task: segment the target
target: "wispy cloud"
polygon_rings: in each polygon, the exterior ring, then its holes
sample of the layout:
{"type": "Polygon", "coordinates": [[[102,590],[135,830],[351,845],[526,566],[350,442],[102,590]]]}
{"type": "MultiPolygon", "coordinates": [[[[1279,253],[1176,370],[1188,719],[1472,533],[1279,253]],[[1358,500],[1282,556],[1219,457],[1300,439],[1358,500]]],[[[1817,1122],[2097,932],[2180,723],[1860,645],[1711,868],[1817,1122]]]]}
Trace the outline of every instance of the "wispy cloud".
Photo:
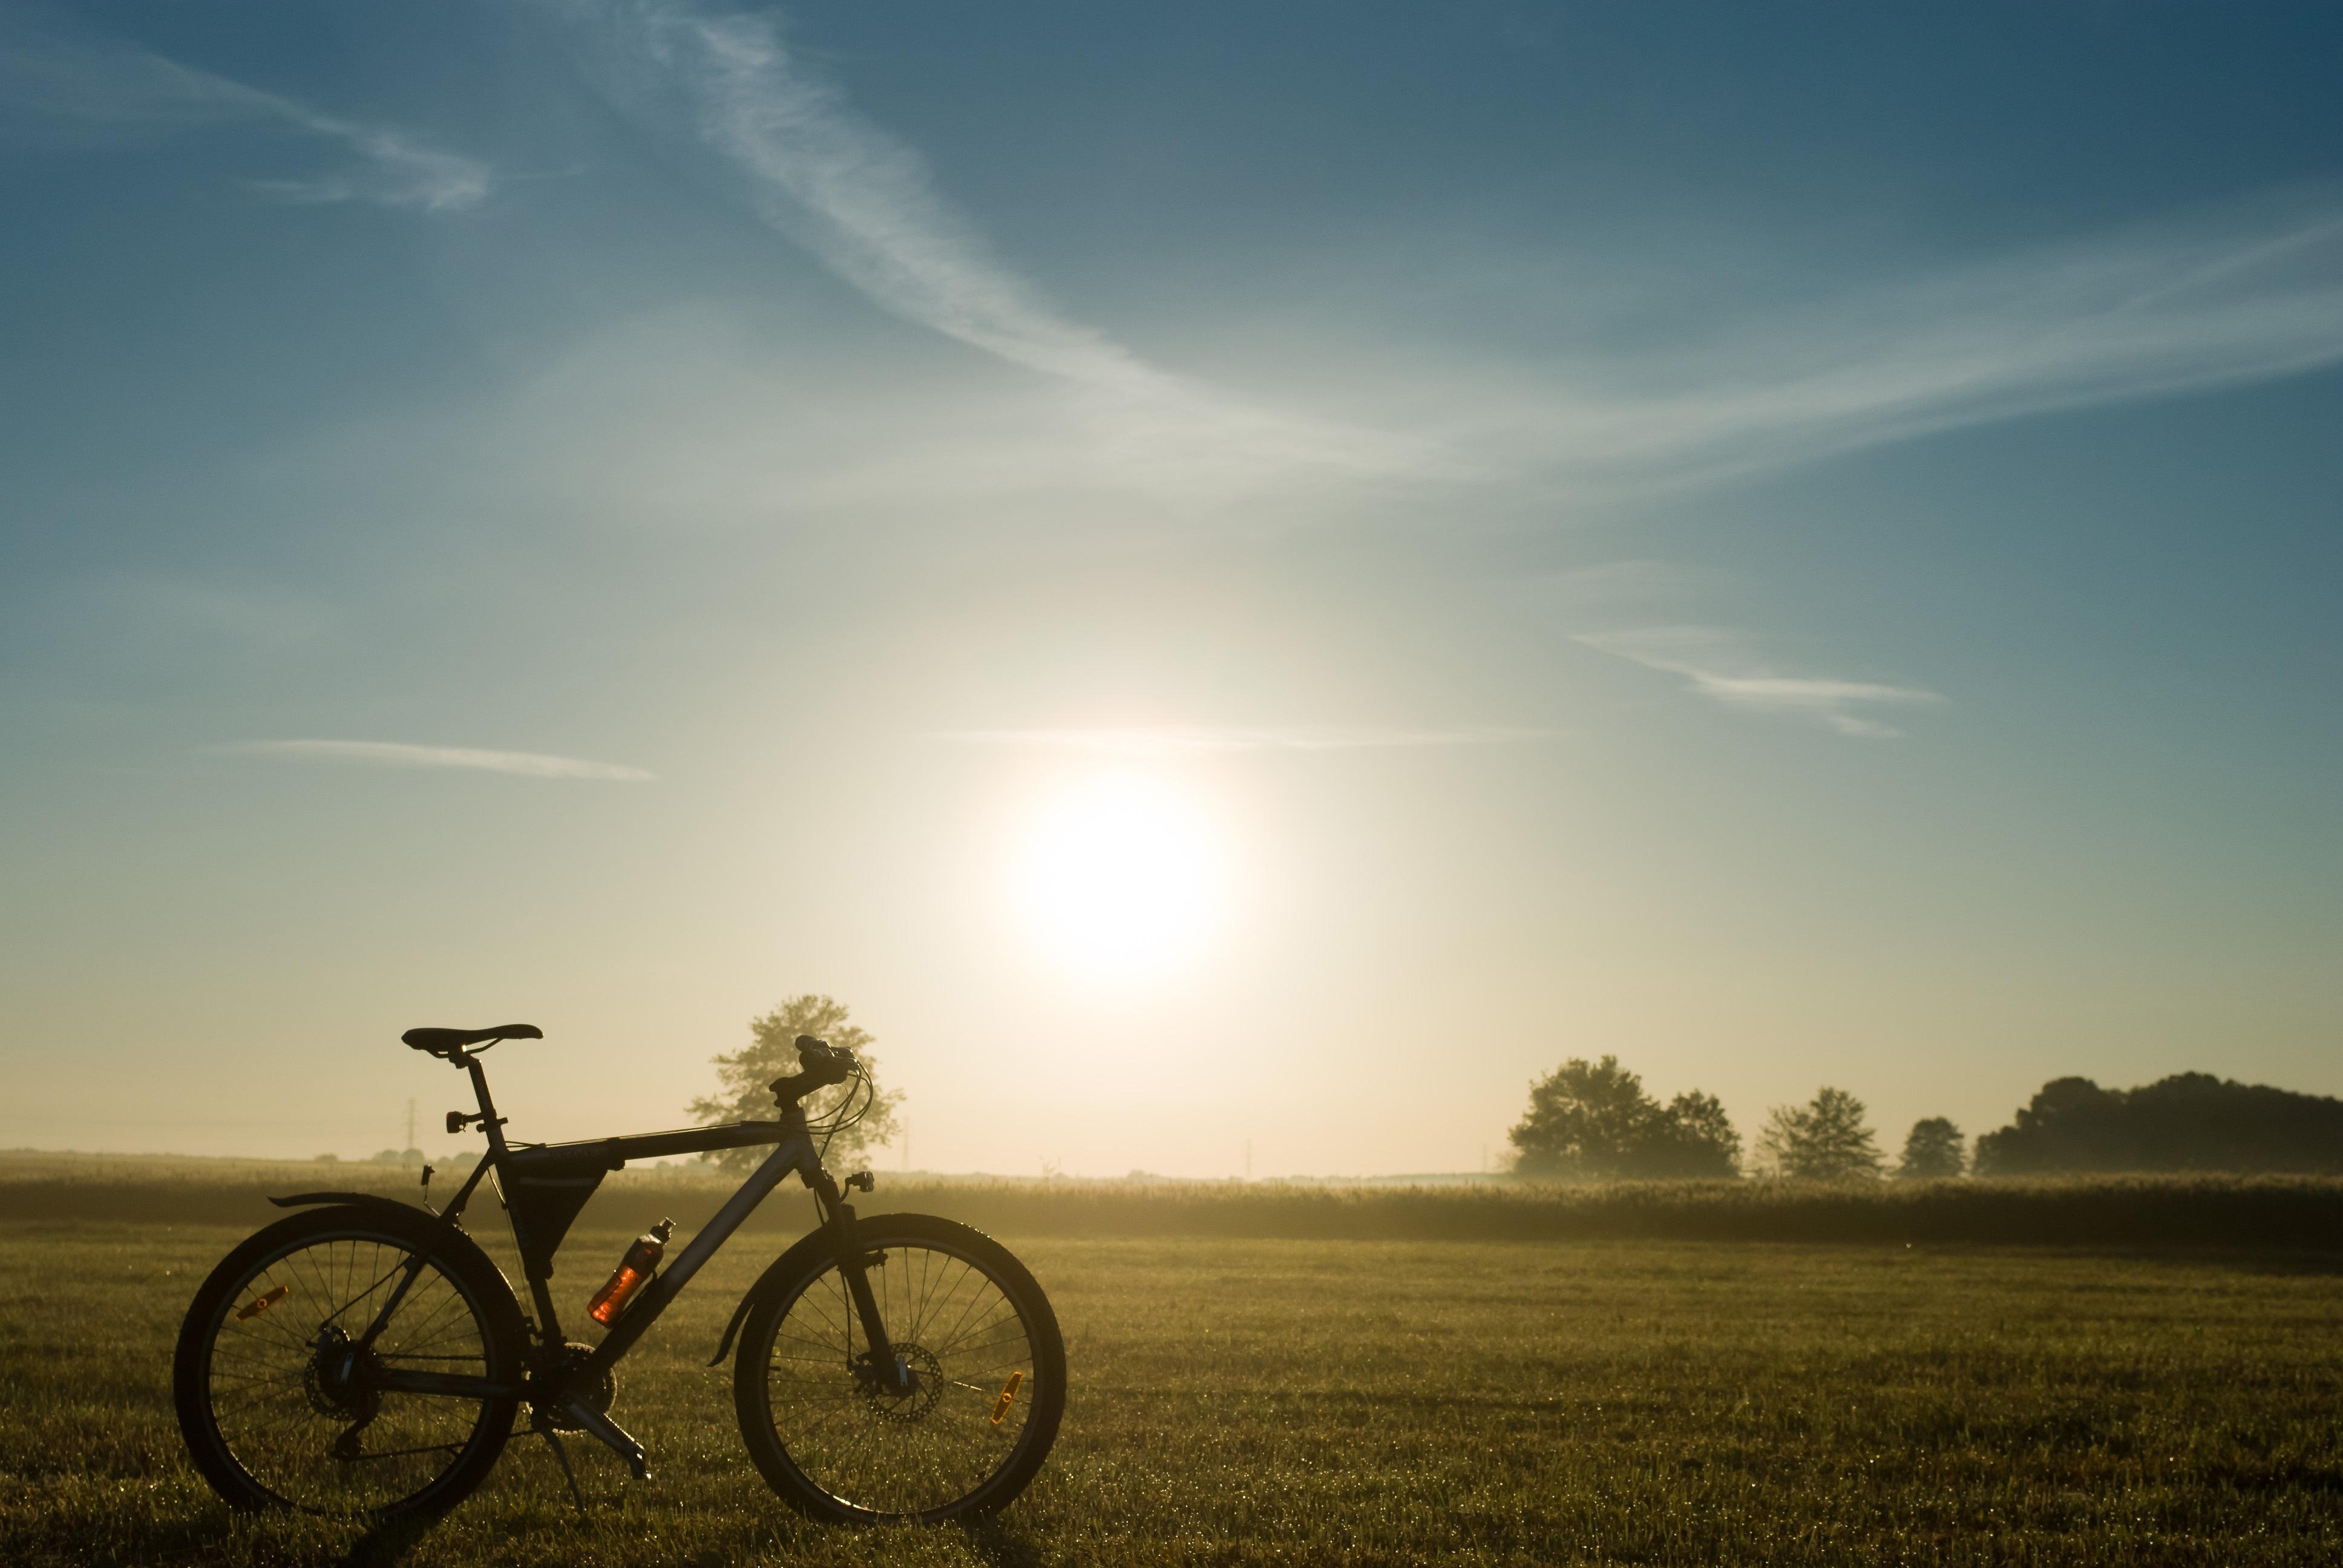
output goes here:
{"type": "Polygon", "coordinates": [[[926,162],[915,149],[858,114],[836,87],[805,66],[769,16],[709,13],[687,3],[639,0],[605,11],[606,23],[665,73],[690,108],[699,136],[749,176],[749,195],[760,215],[809,246],[830,269],[886,308],[1023,366],[1136,398],[1175,397],[1178,384],[1101,333],[1063,318],[1031,285],[999,261],[982,234],[934,189],[926,162]]]}
{"type": "Polygon", "coordinates": [[[1674,627],[1577,636],[1576,641],[1647,668],[1685,678],[1686,689],[1718,702],[1752,710],[1815,719],[1842,734],[1868,739],[1895,739],[1905,732],[1869,715],[1866,709],[1930,704],[1944,700],[1939,694],[1923,689],[1826,677],[1786,676],[1772,672],[1753,662],[1733,635],[1714,628],[1674,627]]]}
{"type": "Polygon", "coordinates": [[[1625,357],[1573,359],[1475,400],[1500,411],[1473,419],[1472,439],[1511,456],[1498,460],[1595,485],[1711,480],[1938,431],[2046,412],[2270,379],[2343,362],[2343,198],[2327,190],[2212,212],[1845,295],[1691,348],[1625,357]]]}
{"type": "Polygon", "coordinates": [[[365,164],[305,179],[250,180],[246,187],[265,198],[302,205],[362,201],[434,211],[455,210],[478,205],[491,192],[492,179],[488,166],[477,160],[435,149],[393,128],[353,124],[310,114],[302,122],[309,130],[340,139],[367,158],[365,164]]]}
{"type": "Polygon", "coordinates": [[[2343,361],[2343,200],[2325,191],[2023,254],[1828,299],[1694,347],[1639,353],[1557,351],[1543,364],[1416,366],[1388,380],[1438,398],[1362,418],[1331,410],[1372,400],[1331,387],[1323,412],[1277,408],[1156,367],[1104,332],[1067,318],[943,196],[918,150],[866,117],[792,48],[772,15],[720,12],[687,0],[546,0],[585,25],[618,97],[653,118],[678,124],[736,171],[752,207],[883,309],[1096,395],[1087,414],[1111,413],[1103,440],[1148,483],[1170,487],[1375,475],[1471,481],[1542,478],[1583,498],[1775,469],[1854,448],[2039,412],[2271,378],[2343,361]]]}
{"type": "Polygon", "coordinates": [[[336,145],[357,160],[345,167],[300,178],[256,178],[245,183],[263,199],[304,203],[360,201],[433,211],[457,210],[476,205],[488,195],[494,180],[488,164],[432,146],[422,137],[393,126],[347,119],[128,45],[33,33],[20,24],[0,32],[0,111],[110,134],[152,133],[236,122],[271,125],[336,145]]]}
{"type": "Polygon", "coordinates": [[[526,752],[345,739],[280,739],[232,745],[219,749],[296,759],[414,769],[448,769],[484,771],[530,778],[635,782],[650,780],[656,776],[647,770],[619,764],[526,752]]]}
{"type": "MultiPolygon", "coordinates": [[[[746,204],[880,307],[1035,375],[977,399],[948,377],[877,387],[801,360],[743,368],[722,397],[692,391],[711,371],[699,343],[645,348],[627,332],[620,374],[597,379],[564,367],[528,397],[618,398],[666,354],[679,387],[622,409],[606,474],[580,458],[573,408],[548,415],[564,454],[544,472],[641,487],[665,507],[676,493],[757,512],[785,488],[793,505],[921,511],[948,496],[969,511],[999,498],[1006,515],[1192,519],[1198,508],[1274,493],[1248,514],[1276,525],[1363,515],[1452,528],[1491,515],[1473,494],[1425,496],[1421,481],[1585,511],[1659,487],[1716,482],[1936,431],[2066,408],[2264,380],[2343,361],[2343,193],[2314,189],[1853,289],[1664,349],[1583,341],[1508,355],[1400,341],[1406,301],[1361,297],[1329,322],[1322,342],[1288,357],[1293,387],[1272,397],[1165,367],[1053,303],[939,186],[920,150],[860,112],[766,12],[744,15],[687,0],[538,0],[573,24],[617,103],[708,152],[746,204]],[[781,424],[822,438],[765,439],[781,424]]],[[[498,182],[488,166],[394,127],[361,124],[132,48],[0,39],[0,106],[85,126],[160,128],[235,121],[274,124],[348,150],[344,167],[246,183],[266,200],[372,201],[445,212],[478,204],[498,182]]],[[[1540,288],[1568,288],[1559,262],[1538,274],[1540,288]]]]}
{"type": "Polygon", "coordinates": [[[1153,366],[1104,332],[1066,317],[1039,288],[1002,261],[980,229],[935,188],[927,163],[917,149],[856,112],[840,90],[799,58],[771,15],[714,11],[685,0],[548,0],[558,13],[587,22],[606,81],[622,103],[654,120],[678,120],[739,175],[752,210],[884,310],[1094,395],[1083,412],[1106,439],[1169,483],[1250,485],[1297,471],[1354,477],[1459,473],[1461,457],[1423,437],[1278,409],[1153,366]]]}
{"type": "Polygon", "coordinates": [[[945,732],[943,739],[979,745],[1142,755],[1242,751],[1328,751],[1503,745],[1547,738],[1553,732],[1538,729],[1502,727],[1419,728],[1314,726],[1192,726],[1108,727],[987,729],[945,732]]]}

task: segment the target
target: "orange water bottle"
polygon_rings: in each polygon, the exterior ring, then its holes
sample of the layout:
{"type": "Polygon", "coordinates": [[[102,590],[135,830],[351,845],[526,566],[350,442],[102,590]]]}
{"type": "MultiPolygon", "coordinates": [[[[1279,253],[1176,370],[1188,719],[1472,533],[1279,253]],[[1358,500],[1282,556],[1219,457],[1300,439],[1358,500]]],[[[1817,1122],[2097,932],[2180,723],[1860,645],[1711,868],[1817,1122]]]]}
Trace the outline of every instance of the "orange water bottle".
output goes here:
{"type": "Polygon", "coordinates": [[[664,1219],[634,1241],[608,1281],[589,1300],[588,1313],[598,1322],[607,1327],[616,1320],[629,1301],[650,1278],[676,1226],[672,1219],[664,1219]]]}

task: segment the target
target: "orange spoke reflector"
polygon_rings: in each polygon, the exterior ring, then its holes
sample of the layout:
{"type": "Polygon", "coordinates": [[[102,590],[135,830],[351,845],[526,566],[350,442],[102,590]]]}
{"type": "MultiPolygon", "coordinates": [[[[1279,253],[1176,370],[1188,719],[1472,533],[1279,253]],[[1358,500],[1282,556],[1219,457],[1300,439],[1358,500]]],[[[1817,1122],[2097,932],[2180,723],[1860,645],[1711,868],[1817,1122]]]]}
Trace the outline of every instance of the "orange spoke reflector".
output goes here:
{"type": "Polygon", "coordinates": [[[290,1285],[281,1285],[258,1297],[237,1310],[235,1315],[237,1321],[246,1321],[256,1316],[285,1298],[289,1292],[290,1285]]]}
{"type": "Polygon", "coordinates": [[[1024,1378],[1024,1373],[1021,1370],[1012,1372],[997,1400],[990,1417],[990,1423],[997,1426],[1001,1424],[1024,1378]]]}

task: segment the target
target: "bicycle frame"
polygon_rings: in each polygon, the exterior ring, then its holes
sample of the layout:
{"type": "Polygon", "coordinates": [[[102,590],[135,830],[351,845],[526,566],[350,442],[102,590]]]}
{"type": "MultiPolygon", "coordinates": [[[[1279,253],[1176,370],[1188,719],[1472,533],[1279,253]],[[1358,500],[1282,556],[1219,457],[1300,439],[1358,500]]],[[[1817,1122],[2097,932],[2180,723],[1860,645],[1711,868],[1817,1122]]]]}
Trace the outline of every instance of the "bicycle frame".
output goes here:
{"type": "MultiPolygon", "coordinates": [[[[468,1070],[478,1100],[479,1122],[489,1149],[441,1213],[453,1225],[485,1176],[498,1172],[501,1196],[503,1177],[519,1157],[544,1150],[602,1171],[619,1170],[630,1161],[772,1143],[773,1151],[670,1262],[653,1276],[583,1362],[563,1367],[555,1356],[565,1342],[549,1286],[553,1247],[532,1234],[521,1209],[507,1194],[505,1203],[538,1316],[538,1352],[552,1385],[531,1402],[549,1402],[625,1458],[639,1476],[649,1473],[643,1447],[576,1391],[590,1390],[637,1343],[695,1275],[775,1188],[793,1173],[815,1194],[865,1334],[869,1364],[875,1375],[908,1376],[896,1360],[855,1242],[855,1211],[820,1162],[801,1107],[789,1102],[775,1122],[749,1121],[514,1150],[506,1140],[477,1051],[456,1050],[448,1058],[468,1070]]],[[[460,1394],[459,1380],[427,1372],[387,1373],[379,1382],[386,1390],[460,1394]]],[[[387,1317],[402,1289],[383,1310],[387,1317]]]]}

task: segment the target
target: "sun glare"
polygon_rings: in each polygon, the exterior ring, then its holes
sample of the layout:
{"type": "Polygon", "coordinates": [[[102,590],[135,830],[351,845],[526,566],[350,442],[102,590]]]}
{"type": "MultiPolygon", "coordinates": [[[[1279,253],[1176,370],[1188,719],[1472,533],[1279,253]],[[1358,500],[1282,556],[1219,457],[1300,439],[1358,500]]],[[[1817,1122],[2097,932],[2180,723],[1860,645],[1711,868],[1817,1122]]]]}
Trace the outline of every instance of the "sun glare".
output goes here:
{"type": "Polygon", "coordinates": [[[1167,975],[1194,958],[1208,939],[1223,903],[1223,868],[1220,844],[1194,804],[1155,779],[1112,774],[1088,780],[1053,799],[1038,813],[1021,852],[1019,895],[1026,929],[1044,952],[1079,980],[1123,986],[1167,975]]]}

